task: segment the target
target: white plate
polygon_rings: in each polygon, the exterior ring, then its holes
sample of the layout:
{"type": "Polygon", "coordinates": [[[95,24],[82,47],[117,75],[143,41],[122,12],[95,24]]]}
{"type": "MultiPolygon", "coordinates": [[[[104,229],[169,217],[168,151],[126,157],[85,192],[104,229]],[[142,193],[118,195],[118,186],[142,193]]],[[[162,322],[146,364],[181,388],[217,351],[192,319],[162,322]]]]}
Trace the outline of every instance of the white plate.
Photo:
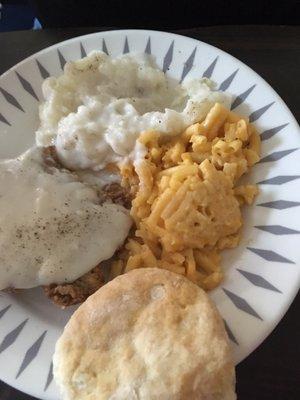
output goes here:
{"type": "MultiPolygon", "coordinates": [[[[174,78],[207,76],[212,78],[221,90],[225,90],[233,94],[232,109],[249,117],[262,135],[262,161],[254,167],[249,180],[260,184],[260,192],[255,205],[244,210],[245,222],[242,244],[236,249],[225,252],[223,265],[226,270],[226,278],[221,287],[211,293],[225,321],[237,363],[241,361],[259,345],[272,330],[283,316],[298,290],[300,279],[300,252],[299,248],[300,212],[299,184],[300,172],[299,153],[298,149],[300,144],[299,127],[285,104],[272,88],[252,70],[238,60],[216,48],[193,39],[162,32],[129,30],[102,32],[75,38],[46,49],[25,60],[0,77],[0,157],[14,157],[34,143],[34,132],[38,125],[38,101],[42,99],[41,86],[43,79],[49,75],[60,75],[65,61],[77,59],[95,49],[103,50],[114,56],[130,51],[145,51],[154,55],[159,66],[174,78]]],[[[63,311],[52,305],[43,294],[40,288],[15,295],[0,293],[0,379],[19,389],[42,399],[58,399],[57,389],[52,379],[52,358],[55,342],[74,308],[63,311]]]]}

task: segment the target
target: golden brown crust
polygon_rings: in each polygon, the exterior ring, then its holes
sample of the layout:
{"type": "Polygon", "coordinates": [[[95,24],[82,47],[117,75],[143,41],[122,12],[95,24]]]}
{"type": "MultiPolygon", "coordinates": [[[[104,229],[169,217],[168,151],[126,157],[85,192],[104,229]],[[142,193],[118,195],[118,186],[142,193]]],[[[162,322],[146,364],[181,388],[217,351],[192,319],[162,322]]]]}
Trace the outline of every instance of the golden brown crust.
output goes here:
{"type": "MultiPolygon", "coordinates": [[[[105,185],[101,189],[101,193],[99,193],[100,197],[103,202],[112,201],[113,203],[121,205],[128,209],[132,208],[131,207],[131,203],[132,199],[129,190],[123,187],[117,182],[113,182],[105,185]]],[[[59,169],[64,169],[64,168],[59,159],[56,151],[55,146],[49,146],[44,148],[43,149],[43,159],[47,167],[53,167],[59,169]]]]}
{"type": "Polygon", "coordinates": [[[100,265],[99,265],[72,283],[62,284],[51,284],[43,288],[47,296],[57,305],[63,308],[80,303],[84,302],[87,298],[99,289],[104,283],[104,278],[102,274],[100,265]]]}
{"type": "Polygon", "coordinates": [[[162,269],[140,268],[115,278],[89,298],[72,316],[56,346],[54,358],[54,376],[62,391],[62,399],[75,400],[106,400],[110,399],[121,400],[129,399],[152,400],[236,400],[234,387],[235,375],[230,346],[223,322],[216,308],[202,289],[181,276],[162,269]]]}
{"type": "Polygon", "coordinates": [[[105,201],[109,201],[109,200],[116,204],[122,205],[123,206],[127,209],[131,209],[131,203],[132,199],[130,194],[128,190],[123,187],[118,183],[112,183],[106,185],[102,188],[103,192],[101,196],[104,202],[105,201]]]}
{"type": "MultiPolygon", "coordinates": [[[[104,283],[104,279],[101,271],[101,267],[97,266],[89,272],[71,283],[63,284],[52,284],[44,287],[44,290],[47,296],[57,305],[63,308],[84,302],[87,298],[101,287],[104,283]]],[[[127,190],[123,188],[117,183],[113,183],[105,186],[103,189],[103,201],[107,201],[109,200],[116,204],[120,204],[129,209],[131,205],[131,201],[130,196],[127,190]]]]}
{"type": "MultiPolygon", "coordinates": [[[[88,297],[101,287],[104,283],[104,279],[99,265],[72,283],[60,284],[52,284],[44,287],[44,290],[47,296],[57,305],[63,308],[84,302],[88,297]]],[[[130,210],[131,205],[131,198],[129,192],[117,183],[112,183],[104,186],[101,191],[100,197],[102,202],[110,201],[116,204],[119,204],[130,210]]],[[[63,167],[60,162],[54,146],[50,146],[43,149],[43,156],[46,167],[62,169],[63,167]]]]}
{"type": "MultiPolygon", "coordinates": [[[[63,308],[84,302],[87,298],[99,289],[104,283],[104,279],[100,265],[94,268],[90,271],[73,282],[58,284],[54,283],[43,287],[45,293],[53,302],[55,304],[63,308]]],[[[131,200],[129,192],[117,183],[111,183],[103,187],[100,195],[101,201],[105,202],[110,201],[116,204],[119,204],[130,210],[131,205],[131,200]]],[[[44,147],[42,154],[45,167],[51,174],[56,169],[63,169],[58,157],[54,146],[44,147]]],[[[9,288],[5,289],[6,292],[15,294],[24,289],[9,288]]]]}
{"type": "Polygon", "coordinates": [[[2,291],[9,294],[16,294],[24,290],[25,289],[18,289],[11,287],[7,288],[2,291]]]}
{"type": "Polygon", "coordinates": [[[50,167],[56,167],[54,168],[62,169],[63,167],[60,162],[56,151],[55,146],[50,146],[43,148],[43,159],[46,165],[50,167]]]}

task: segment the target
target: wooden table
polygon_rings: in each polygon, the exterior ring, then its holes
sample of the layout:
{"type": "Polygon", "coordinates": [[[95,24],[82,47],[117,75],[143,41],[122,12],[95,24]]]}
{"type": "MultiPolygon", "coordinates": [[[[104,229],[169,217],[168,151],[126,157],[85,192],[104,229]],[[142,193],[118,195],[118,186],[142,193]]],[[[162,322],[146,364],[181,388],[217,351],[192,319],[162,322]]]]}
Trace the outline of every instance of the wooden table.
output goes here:
{"type": "MultiPolygon", "coordinates": [[[[300,57],[300,27],[274,26],[219,26],[192,29],[176,32],[204,41],[222,49],[243,61],[261,75],[280,94],[299,122],[300,119],[300,81],[299,77],[300,57]]],[[[299,294],[283,319],[275,330],[261,346],[237,367],[237,391],[239,400],[300,400],[300,296],[299,294]]],[[[0,34],[0,74],[10,67],[33,53],[58,42],[72,37],[102,30],[98,28],[82,28],[74,29],[12,32],[0,34]]],[[[29,400],[33,398],[15,390],[0,381],[0,400],[29,400]]]]}

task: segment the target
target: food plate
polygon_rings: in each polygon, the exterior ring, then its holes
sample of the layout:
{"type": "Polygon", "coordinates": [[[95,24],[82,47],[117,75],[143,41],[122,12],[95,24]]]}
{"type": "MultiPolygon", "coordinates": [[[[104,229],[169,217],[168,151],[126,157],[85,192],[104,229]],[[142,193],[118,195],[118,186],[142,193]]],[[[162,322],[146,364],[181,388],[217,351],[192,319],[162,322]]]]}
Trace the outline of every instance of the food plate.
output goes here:
{"type": "MultiPolygon", "coordinates": [[[[78,59],[93,50],[102,50],[114,57],[127,52],[145,52],[153,55],[159,67],[172,77],[182,81],[187,77],[207,77],[216,82],[218,89],[229,92],[233,97],[231,109],[248,117],[262,135],[262,159],[253,169],[247,180],[258,183],[261,191],[253,206],[244,210],[244,229],[242,242],[237,249],[224,251],[223,263],[225,279],[221,286],[210,293],[223,317],[232,345],[236,363],[240,362],[260,344],[278,323],[295,297],[300,284],[300,252],[298,246],[300,211],[299,187],[300,165],[297,161],[299,144],[299,126],[285,104],[272,88],[257,74],[235,58],[214,47],[196,40],[172,34],[152,31],[120,30],[93,34],[75,38],[43,50],[20,63],[0,77],[0,158],[8,158],[18,155],[34,143],[34,133],[38,125],[38,105],[42,97],[41,86],[43,79],[50,75],[59,76],[66,61],[78,59]]],[[[0,293],[0,358],[1,366],[0,379],[21,390],[42,399],[58,399],[58,391],[52,379],[52,358],[55,342],[75,307],[64,310],[57,309],[44,295],[40,288],[14,294],[0,293]]]]}

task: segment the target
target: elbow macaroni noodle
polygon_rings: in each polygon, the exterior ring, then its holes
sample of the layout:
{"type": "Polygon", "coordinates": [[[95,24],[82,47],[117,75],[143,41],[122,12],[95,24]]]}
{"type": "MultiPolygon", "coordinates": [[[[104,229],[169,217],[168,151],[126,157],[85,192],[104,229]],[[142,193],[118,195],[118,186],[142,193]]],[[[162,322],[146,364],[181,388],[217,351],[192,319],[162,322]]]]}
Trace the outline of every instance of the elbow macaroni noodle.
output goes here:
{"type": "Polygon", "coordinates": [[[217,102],[202,122],[191,125],[182,134],[167,140],[156,131],[148,131],[141,134],[139,141],[147,148],[147,155],[135,165],[127,164],[120,167],[124,186],[131,190],[133,197],[131,213],[136,225],[136,230],[126,243],[124,249],[120,251],[118,260],[114,262],[111,271],[112,277],[135,268],[148,267],[164,268],[185,276],[206,290],[210,290],[219,285],[223,278],[220,253],[222,249],[236,247],[239,242],[242,220],[240,206],[244,204],[251,204],[259,191],[255,185],[238,185],[238,179],[259,161],[260,149],[260,139],[254,128],[247,120],[228,110],[217,102]]]}

